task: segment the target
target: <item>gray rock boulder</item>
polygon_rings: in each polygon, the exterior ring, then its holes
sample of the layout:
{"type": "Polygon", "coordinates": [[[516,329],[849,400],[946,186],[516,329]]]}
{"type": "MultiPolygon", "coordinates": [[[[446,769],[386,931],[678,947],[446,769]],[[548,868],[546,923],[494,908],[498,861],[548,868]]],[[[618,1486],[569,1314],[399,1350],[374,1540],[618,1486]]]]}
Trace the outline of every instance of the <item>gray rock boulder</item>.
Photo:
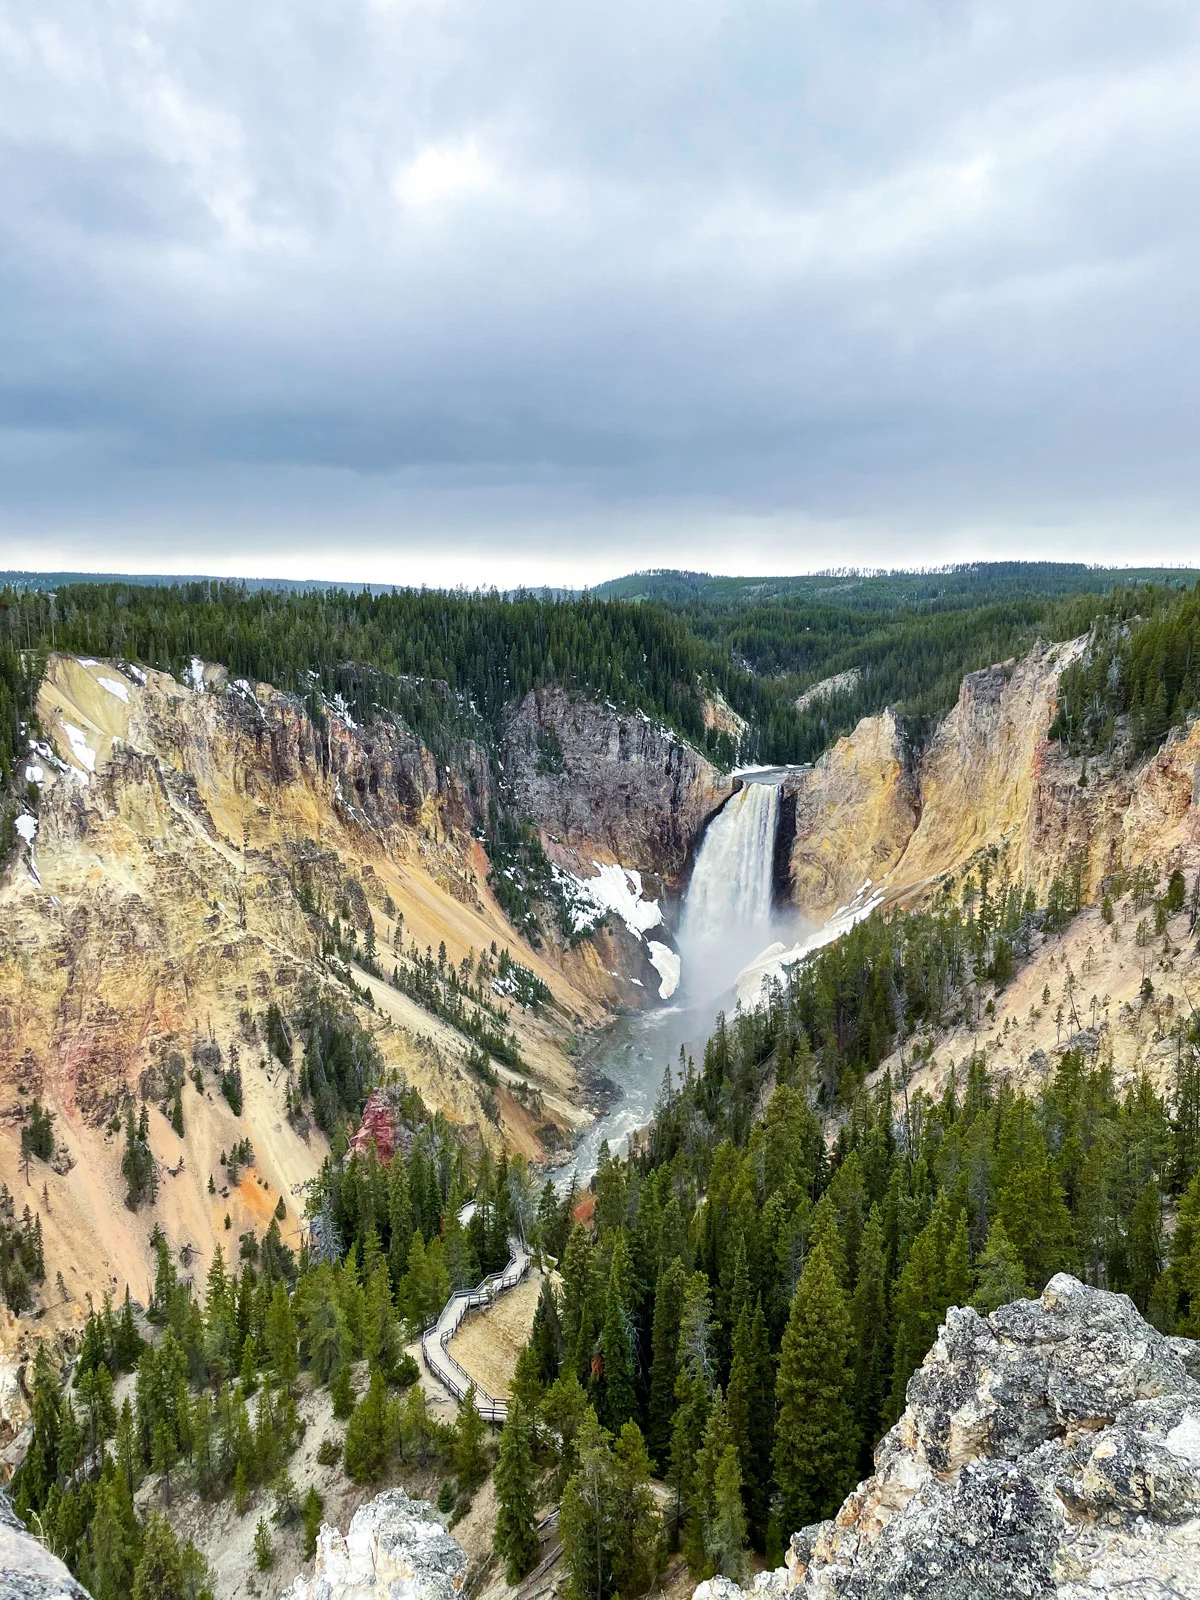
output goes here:
{"type": "Polygon", "coordinates": [[[13,1511],[7,1497],[0,1491],[0,1600],[89,1600],[87,1593],[72,1576],[66,1566],[31,1535],[13,1511]]]}
{"type": "Polygon", "coordinates": [[[432,1504],[410,1498],[401,1488],[386,1490],[355,1512],[345,1535],[325,1524],[319,1532],[312,1574],[297,1577],[283,1600],[457,1600],[465,1578],[468,1558],[438,1519],[432,1504]]]}
{"type": "Polygon", "coordinates": [[[784,1586],[800,1600],[892,1600],[920,1596],[935,1600],[1080,1600],[1084,1594],[1134,1592],[1200,1600],[1200,1411],[1199,1350],[1190,1341],[1166,1338],[1145,1322],[1127,1297],[1089,1288],[1060,1273],[1037,1300],[1014,1302],[985,1319],[970,1309],[951,1309],[930,1354],[908,1385],[906,1412],[876,1449],[875,1472],[849,1496],[834,1519],[793,1536],[784,1586]]]}

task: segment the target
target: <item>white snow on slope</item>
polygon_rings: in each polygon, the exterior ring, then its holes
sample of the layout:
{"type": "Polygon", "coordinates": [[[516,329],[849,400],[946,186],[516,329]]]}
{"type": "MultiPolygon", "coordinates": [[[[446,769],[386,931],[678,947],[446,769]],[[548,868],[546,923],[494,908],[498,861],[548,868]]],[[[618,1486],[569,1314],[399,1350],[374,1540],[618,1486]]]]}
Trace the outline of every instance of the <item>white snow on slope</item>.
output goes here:
{"type": "Polygon", "coordinates": [[[204,662],[197,656],[193,656],[184,674],[185,682],[196,692],[201,694],[204,690],[204,662]]]}
{"type": "Polygon", "coordinates": [[[37,818],[29,814],[22,814],[15,819],[14,826],[16,831],[26,844],[31,846],[36,836],[38,828],[37,818]]]}
{"type": "Polygon", "coordinates": [[[45,778],[44,770],[40,765],[34,764],[28,764],[25,769],[25,778],[26,782],[30,782],[40,785],[44,784],[45,778]]]}
{"type": "Polygon", "coordinates": [[[83,732],[72,724],[65,721],[61,724],[67,737],[76,761],[90,773],[95,773],[95,752],[91,749],[83,732]]]}
{"type": "Polygon", "coordinates": [[[673,996],[678,986],[681,968],[681,957],[667,945],[656,941],[648,941],[649,961],[660,976],[659,998],[665,1000],[673,996]]]}
{"type": "Polygon", "coordinates": [[[108,677],[101,676],[97,680],[101,687],[128,705],[130,698],[128,687],[123,683],[108,677]]]}
{"type": "Polygon", "coordinates": [[[635,936],[640,937],[662,923],[661,907],[657,901],[643,898],[641,872],[614,864],[595,863],[597,875],[591,878],[580,878],[556,868],[555,873],[571,904],[574,923],[577,932],[589,927],[609,912],[620,918],[635,936]]]}

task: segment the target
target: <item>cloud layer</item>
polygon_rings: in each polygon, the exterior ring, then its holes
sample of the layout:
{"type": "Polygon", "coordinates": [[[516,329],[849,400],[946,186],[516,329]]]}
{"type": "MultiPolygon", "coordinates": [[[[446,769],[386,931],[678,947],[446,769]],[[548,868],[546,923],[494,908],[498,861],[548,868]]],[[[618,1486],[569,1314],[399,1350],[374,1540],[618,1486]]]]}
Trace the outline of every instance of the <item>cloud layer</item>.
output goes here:
{"type": "Polygon", "coordinates": [[[1197,545],[1200,203],[1200,14],[1190,0],[741,0],[614,0],[600,8],[517,0],[205,0],[51,0],[0,15],[0,530],[12,564],[273,571],[456,581],[590,578],[652,562],[793,571],[843,560],[926,560],[999,551],[1137,560],[1194,558],[1197,545]]]}

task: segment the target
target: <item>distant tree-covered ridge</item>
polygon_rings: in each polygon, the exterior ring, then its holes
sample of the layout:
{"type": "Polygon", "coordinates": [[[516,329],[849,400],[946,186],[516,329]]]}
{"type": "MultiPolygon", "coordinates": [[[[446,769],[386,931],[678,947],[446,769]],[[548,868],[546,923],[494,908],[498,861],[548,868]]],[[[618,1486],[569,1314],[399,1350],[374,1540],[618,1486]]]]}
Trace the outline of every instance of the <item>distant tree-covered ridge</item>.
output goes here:
{"type": "MultiPolygon", "coordinates": [[[[1153,748],[1197,706],[1198,574],[1155,569],[1125,571],[1045,563],[991,563],[933,573],[827,574],[798,578],[726,579],[686,573],[647,574],[606,586],[626,597],[326,589],[274,589],[206,580],[169,585],[127,582],[0,590],[0,778],[10,801],[0,809],[0,844],[7,847],[40,662],[51,648],[140,661],[180,675],[194,656],[223,663],[234,676],[262,680],[302,696],[318,723],[335,695],[357,722],[396,714],[446,763],[471,738],[496,758],[505,709],[532,690],[552,684],[659,719],[728,767],[734,760],[788,763],[811,761],[862,717],[892,706],[918,746],[954,703],[964,674],[1019,654],[1035,641],[1094,635],[1088,657],[1063,678],[1063,712],[1054,729],[1075,751],[1110,748],[1120,726],[1128,760],[1153,748]],[[747,725],[740,739],[706,724],[706,700],[719,692],[747,725]],[[797,708],[803,689],[845,673],[837,690],[797,708]]],[[[497,850],[523,819],[499,817],[492,827],[497,850]]]]}
{"type": "Polygon", "coordinates": [[[838,674],[853,673],[853,683],[805,708],[793,739],[803,760],[812,759],[861,718],[891,706],[905,717],[918,743],[954,704],[963,675],[1021,653],[1037,639],[1062,640],[1087,632],[1097,616],[1148,616],[1193,590],[1200,576],[1195,570],[1094,568],[1081,564],[1000,562],[960,565],[933,572],[834,572],[790,578],[727,578],[682,572],[641,573],[601,587],[598,593],[663,606],[677,613],[696,634],[760,675],[777,677],[793,698],[813,684],[838,674]]]}
{"type": "Polygon", "coordinates": [[[10,641],[136,660],[179,674],[193,655],[223,663],[231,673],[302,693],[341,693],[352,715],[365,723],[383,711],[397,710],[434,746],[451,726],[487,737],[497,731],[504,708],[536,687],[554,683],[656,716],[718,756],[733,757],[705,727],[704,696],[717,688],[751,726],[742,754],[776,761],[794,759],[795,714],[785,690],[732,663],[727,653],[696,636],[684,621],[659,608],[583,597],[567,600],[407,590],[377,595],[332,589],[299,593],[248,589],[236,583],[198,582],[171,587],[119,584],[70,586],[56,592],[0,591],[0,646],[10,641]]]}

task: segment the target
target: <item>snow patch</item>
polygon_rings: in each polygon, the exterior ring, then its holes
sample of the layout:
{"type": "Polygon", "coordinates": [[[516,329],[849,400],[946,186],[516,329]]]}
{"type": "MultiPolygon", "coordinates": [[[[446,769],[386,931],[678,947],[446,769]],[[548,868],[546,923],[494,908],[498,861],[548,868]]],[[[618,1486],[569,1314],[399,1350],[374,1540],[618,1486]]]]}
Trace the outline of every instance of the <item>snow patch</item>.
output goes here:
{"type": "Polygon", "coordinates": [[[144,687],[148,683],[147,675],[140,667],[130,664],[126,669],[130,676],[140,685],[144,687]]]}
{"type": "Polygon", "coordinates": [[[648,941],[649,961],[660,976],[659,998],[665,1000],[671,998],[677,990],[681,971],[681,960],[679,955],[668,946],[658,941],[648,941]]]}
{"type": "Polygon", "coordinates": [[[575,932],[584,932],[609,913],[619,917],[634,936],[641,937],[663,922],[659,901],[643,898],[641,872],[618,865],[594,863],[598,871],[595,877],[579,878],[558,868],[553,869],[569,903],[575,932]]]}
{"type": "Polygon", "coordinates": [[[101,676],[97,680],[101,687],[128,705],[130,701],[129,689],[125,684],[111,678],[101,676]]]}
{"type": "Polygon", "coordinates": [[[329,702],[343,722],[353,731],[357,726],[348,709],[347,704],[342,694],[339,692],[334,694],[329,702]]]}
{"type": "Polygon", "coordinates": [[[88,744],[85,734],[71,723],[63,721],[62,728],[71,746],[73,755],[80,766],[90,773],[95,773],[95,753],[88,744]]]}
{"type": "Polygon", "coordinates": [[[185,684],[199,694],[204,691],[204,662],[197,656],[193,656],[184,674],[185,684]]]}
{"type": "Polygon", "coordinates": [[[77,658],[80,665],[86,667],[97,666],[99,663],[95,658],[82,657],[77,658]]]}
{"type": "Polygon", "coordinates": [[[46,765],[57,771],[68,771],[66,763],[62,761],[47,742],[30,739],[28,747],[30,751],[39,756],[46,765]]]}
{"type": "Polygon", "coordinates": [[[33,815],[26,813],[18,816],[14,823],[15,830],[28,846],[32,846],[38,830],[38,821],[33,815]]]}
{"type": "Polygon", "coordinates": [[[25,769],[25,778],[26,782],[30,782],[40,785],[44,784],[45,778],[44,770],[40,765],[34,764],[28,764],[25,769]]]}

